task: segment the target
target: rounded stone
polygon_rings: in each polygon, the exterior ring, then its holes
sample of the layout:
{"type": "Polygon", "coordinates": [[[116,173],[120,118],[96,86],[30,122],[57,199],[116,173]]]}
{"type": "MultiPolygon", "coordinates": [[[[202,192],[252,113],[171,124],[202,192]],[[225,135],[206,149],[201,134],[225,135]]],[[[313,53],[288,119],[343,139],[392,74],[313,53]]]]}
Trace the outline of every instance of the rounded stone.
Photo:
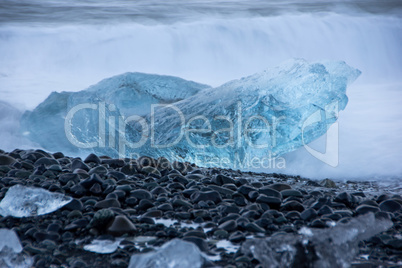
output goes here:
{"type": "Polygon", "coordinates": [[[319,183],[319,184],[324,187],[329,188],[337,188],[336,183],[333,181],[327,178],[323,180],[319,183]]]}
{"type": "Polygon", "coordinates": [[[136,227],[135,226],[127,217],[123,215],[119,215],[114,218],[113,222],[109,228],[108,227],[108,232],[113,235],[117,236],[122,235],[126,233],[132,233],[136,231],[136,227]]]}
{"type": "Polygon", "coordinates": [[[298,202],[296,201],[291,201],[284,203],[281,207],[281,211],[291,211],[293,210],[301,212],[304,211],[304,206],[298,202]]]}
{"type": "Polygon", "coordinates": [[[74,210],[82,211],[83,209],[83,205],[81,201],[75,198],[73,198],[70,202],[63,207],[63,209],[74,210]]]}
{"type": "Polygon", "coordinates": [[[389,199],[384,201],[379,204],[379,209],[380,207],[381,211],[394,213],[395,212],[402,210],[402,205],[397,201],[393,199],[389,199]]]}
{"type": "Polygon", "coordinates": [[[112,220],[114,219],[115,215],[113,211],[109,209],[101,209],[95,213],[90,223],[90,227],[94,227],[99,229],[103,229],[107,227],[112,220]]]}
{"type": "Polygon", "coordinates": [[[142,189],[136,189],[138,190],[134,190],[130,191],[130,197],[134,197],[138,199],[138,200],[147,199],[152,199],[152,195],[149,191],[142,189]]]}
{"type": "Polygon", "coordinates": [[[316,212],[313,208],[311,208],[304,210],[300,215],[301,219],[306,220],[304,221],[309,221],[317,217],[317,213],[316,212]]]}
{"type": "Polygon", "coordinates": [[[187,236],[183,238],[183,240],[188,241],[193,243],[202,251],[207,253],[209,250],[207,242],[202,238],[193,236],[187,236]]]}
{"type": "Polygon", "coordinates": [[[231,232],[237,230],[237,224],[235,220],[229,220],[219,225],[218,228],[221,229],[225,230],[229,232],[231,232]]]}
{"type": "Polygon", "coordinates": [[[146,217],[159,218],[163,216],[163,212],[160,210],[152,210],[150,211],[149,211],[142,215],[144,217],[146,217]]]}
{"type": "Polygon", "coordinates": [[[363,204],[363,205],[358,206],[356,209],[357,214],[361,215],[364,214],[371,212],[375,213],[381,210],[378,207],[374,206],[367,205],[363,204]]]}
{"type": "Polygon", "coordinates": [[[246,206],[247,204],[246,198],[241,194],[237,193],[234,193],[232,197],[234,201],[237,206],[246,206]]]}
{"type": "Polygon", "coordinates": [[[192,202],[197,203],[201,201],[206,201],[210,200],[216,204],[220,203],[222,200],[221,195],[216,191],[205,191],[207,192],[195,191],[191,196],[191,198],[192,202]]]}
{"type": "Polygon", "coordinates": [[[254,223],[247,223],[244,227],[244,229],[250,232],[257,233],[265,233],[265,230],[256,224],[254,223]]]}
{"type": "Polygon", "coordinates": [[[263,194],[269,197],[275,197],[281,199],[282,199],[282,194],[278,191],[271,188],[269,187],[271,186],[264,186],[260,188],[259,187],[258,192],[261,194],[263,194]]]}
{"type": "Polygon", "coordinates": [[[162,211],[173,211],[173,207],[172,205],[168,203],[164,203],[164,204],[159,205],[157,208],[162,211]]]}
{"type": "Polygon", "coordinates": [[[277,183],[269,185],[269,189],[270,188],[280,192],[284,190],[291,189],[293,188],[290,185],[282,183],[277,183]]]}
{"type": "Polygon", "coordinates": [[[138,209],[141,210],[145,211],[150,208],[153,207],[154,207],[154,202],[153,204],[150,200],[146,199],[142,199],[142,201],[141,199],[138,205],[138,209]]]}
{"type": "Polygon", "coordinates": [[[325,205],[321,207],[317,212],[317,213],[319,216],[332,214],[333,213],[333,209],[327,205],[325,205]]]}
{"type": "Polygon", "coordinates": [[[92,174],[90,177],[80,182],[80,185],[84,187],[86,189],[90,189],[94,184],[98,183],[100,185],[104,185],[104,183],[103,181],[98,174],[92,174]]]}
{"type": "Polygon", "coordinates": [[[199,237],[205,239],[208,237],[206,235],[203,231],[199,230],[192,230],[187,232],[183,235],[184,237],[188,236],[199,237]]]}
{"type": "Polygon", "coordinates": [[[42,165],[48,166],[55,165],[59,165],[59,162],[55,159],[47,157],[43,157],[41,158],[36,161],[35,160],[34,166],[36,167],[42,165]]]}
{"type": "Polygon", "coordinates": [[[84,163],[93,163],[100,164],[101,162],[100,158],[96,155],[92,153],[88,155],[84,161],[84,163]]]}
{"type": "Polygon", "coordinates": [[[246,196],[250,193],[248,192],[255,191],[257,190],[253,187],[247,185],[244,185],[240,186],[237,190],[237,192],[243,195],[244,196],[246,196]]]}
{"type": "Polygon", "coordinates": [[[354,202],[354,200],[353,196],[346,192],[342,192],[335,197],[334,201],[337,202],[342,203],[349,207],[351,207],[354,202]]]}
{"type": "Polygon", "coordinates": [[[104,208],[108,208],[113,207],[120,208],[121,206],[119,201],[115,199],[108,199],[100,201],[95,204],[95,208],[101,209],[104,208]]]}
{"type": "Polygon", "coordinates": [[[160,172],[157,168],[150,166],[146,166],[141,169],[141,172],[147,175],[152,174],[157,175],[155,176],[161,177],[161,173],[160,172]]]}
{"type": "Polygon", "coordinates": [[[262,203],[267,204],[270,208],[275,209],[279,209],[281,205],[282,202],[280,198],[275,197],[267,196],[263,194],[260,194],[256,200],[257,203],[262,203]]]}
{"type": "Polygon", "coordinates": [[[229,236],[229,241],[234,243],[238,243],[243,242],[246,238],[246,237],[243,232],[239,231],[237,231],[233,233],[229,236]]]}
{"type": "Polygon", "coordinates": [[[229,233],[226,230],[218,229],[214,231],[214,236],[218,239],[226,239],[229,237],[229,233]]]}
{"type": "Polygon", "coordinates": [[[87,165],[80,160],[76,159],[74,159],[71,165],[71,170],[74,171],[77,169],[81,169],[84,170],[88,172],[90,169],[87,165]]]}
{"type": "Polygon", "coordinates": [[[287,190],[283,190],[280,192],[283,198],[294,197],[303,198],[303,195],[300,191],[292,189],[285,189],[287,190]]]}
{"type": "Polygon", "coordinates": [[[97,174],[103,176],[107,174],[108,172],[107,168],[103,166],[99,166],[95,167],[89,170],[88,174],[90,175],[95,174],[97,174]]]}
{"type": "Polygon", "coordinates": [[[316,228],[326,228],[327,226],[324,222],[319,219],[317,219],[313,221],[310,226],[316,228]]]}

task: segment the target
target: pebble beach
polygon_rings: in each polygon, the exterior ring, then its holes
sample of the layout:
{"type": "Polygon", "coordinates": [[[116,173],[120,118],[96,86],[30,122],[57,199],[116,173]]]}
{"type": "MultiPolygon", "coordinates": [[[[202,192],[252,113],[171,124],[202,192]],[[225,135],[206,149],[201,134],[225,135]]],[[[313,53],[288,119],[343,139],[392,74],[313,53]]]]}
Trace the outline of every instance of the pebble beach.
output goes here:
{"type": "MultiPolygon", "coordinates": [[[[375,218],[389,222],[391,227],[365,240],[354,242],[357,246],[355,255],[348,262],[349,267],[400,267],[402,263],[402,187],[397,183],[385,185],[375,181],[336,181],[329,179],[319,181],[289,175],[246,172],[224,169],[198,167],[191,163],[169,162],[165,158],[113,159],[109,157],[91,154],[84,159],[69,157],[61,153],[51,153],[41,150],[16,150],[10,152],[0,151],[0,200],[4,200],[10,188],[19,185],[61,194],[71,201],[57,210],[47,214],[24,217],[0,216],[0,227],[14,231],[20,240],[23,249],[20,254],[31,259],[34,267],[134,267],[130,258],[154,251],[173,239],[189,242],[195,245],[205,258],[202,267],[272,267],[244,246],[254,239],[271,239],[283,235],[291,240],[297,238],[301,230],[331,230],[335,225],[346,225],[354,219],[370,214],[375,218]],[[105,245],[115,244],[111,249],[105,245]]],[[[287,263],[287,267],[313,267],[318,258],[314,244],[305,246],[287,263]]],[[[327,248],[336,252],[336,245],[328,241],[327,248]]]]}

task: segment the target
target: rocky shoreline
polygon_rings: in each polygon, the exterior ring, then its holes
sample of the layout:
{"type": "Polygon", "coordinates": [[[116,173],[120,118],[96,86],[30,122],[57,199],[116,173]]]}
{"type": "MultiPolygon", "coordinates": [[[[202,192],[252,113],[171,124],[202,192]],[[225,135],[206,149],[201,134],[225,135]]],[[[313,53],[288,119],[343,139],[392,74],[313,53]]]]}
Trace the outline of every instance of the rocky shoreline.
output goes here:
{"type": "MultiPolygon", "coordinates": [[[[296,176],[235,171],[212,168],[201,168],[189,163],[171,163],[164,158],[154,159],[143,157],[136,160],[126,159],[112,159],[92,154],[85,159],[68,157],[61,153],[49,153],[42,150],[16,150],[12,152],[0,151],[0,201],[4,198],[11,187],[18,185],[40,188],[72,198],[71,202],[51,213],[28,217],[0,216],[0,228],[13,229],[24,247],[22,253],[33,258],[33,267],[128,267],[132,255],[151,251],[176,238],[195,244],[206,258],[203,266],[234,267],[270,267],[241,246],[246,242],[258,238],[273,238],[282,235],[297,235],[304,226],[313,230],[330,229],[334,226],[345,224],[362,215],[373,214],[375,218],[393,223],[391,228],[362,241],[355,241],[357,253],[349,264],[353,267],[400,267],[402,263],[402,183],[396,180],[393,185],[383,185],[377,181],[357,181],[335,182],[329,179],[316,181],[296,176]],[[95,245],[98,240],[114,241],[116,248],[102,254],[89,251],[99,251],[101,247],[95,245]]],[[[313,245],[302,245],[302,256],[294,253],[288,266],[297,267],[313,267],[319,255],[313,245]]],[[[330,240],[328,247],[335,247],[330,240]]],[[[0,264],[2,255],[0,250],[0,264]]]]}

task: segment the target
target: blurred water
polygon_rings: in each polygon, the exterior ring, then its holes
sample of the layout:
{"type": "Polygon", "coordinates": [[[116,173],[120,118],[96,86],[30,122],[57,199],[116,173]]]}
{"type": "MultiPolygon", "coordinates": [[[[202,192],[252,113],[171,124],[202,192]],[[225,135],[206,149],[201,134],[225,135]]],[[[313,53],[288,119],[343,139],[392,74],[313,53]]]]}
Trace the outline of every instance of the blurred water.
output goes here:
{"type": "MultiPolygon", "coordinates": [[[[316,60],[328,59],[343,60],[362,71],[362,75],[348,91],[350,101],[345,111],[340,114],[339,128],[340,134],[340,163],[338,167],[332,168],[315,159],[303,149],[287,156],[287,172],[319,178],[324,177],[349,178],[394,176],[401,178],[402,167],[399,163],[402,156],[402,60],[402,36],[401,1],[305,1],[301,4],[295,1],[190,1],[116,1],[21,1],[1,0],[0,5],[0,100],[8,102],[21,110],[32,109],[47,97],[51,91],[78,91],[107,77],[129,71],[133,71],[173,75],[203,83],[217,86],[229,80],[252,74],[294,57],[316,60]]],[[[21,146],[16,139],[11,142],[7,139],[2,139],[0,147],[11,149],[21,146]]],[[[322,147],[322,140],[316,142],[318,147],[322,147]]]]}

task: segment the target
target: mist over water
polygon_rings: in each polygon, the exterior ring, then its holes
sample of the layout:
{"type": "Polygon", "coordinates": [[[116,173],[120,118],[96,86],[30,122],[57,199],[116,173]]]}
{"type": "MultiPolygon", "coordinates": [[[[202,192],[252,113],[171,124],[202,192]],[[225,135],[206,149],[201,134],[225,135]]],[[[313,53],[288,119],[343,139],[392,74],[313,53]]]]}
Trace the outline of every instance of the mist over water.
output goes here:
{"type": "MultiPolygon", "coordinates": [[[[308,60],[343,60],[362,71],[362,75],[348,90],[349,102],[345,110],[340,113],[339,126],[339,167],[332,168],[314,158],[303,148],[287,155],[287,169],[277,171],[316,178],[361,179],[392,178],[401,179],[402,175],[402,66],[402,32],[401,5],[396,1],[337,1],[332,3],[312,1],[302,5],[291,1],[195,1],[190,4],[183,4],[179,1],[138,1],[134,3],[123,1],[110,1],[106,4],[93,1],[74,2],[43,1],[1,1],[0,6],[0,99],[20,109],[33,109],[53,91],[76,91],[81,90],[107,77],[127,72],[140,72],[173,75],[213,86],[275,66],[290,58],[304,58],[308,60]]],[[[30,145],[17,139],[11,141],[3,138],[0,142],[0,148],[9,150],[30,145]]],[[[324,148],[325,136],[311,146],[319,150],[324,148]]],[[[15,131],[7,121],[8,133],[15,131]]],[[[5,122],[0,116],[0,126],[5,122]]],[[[4,134],[0,131],[2,137],[12,137],[4,134]]]]}

